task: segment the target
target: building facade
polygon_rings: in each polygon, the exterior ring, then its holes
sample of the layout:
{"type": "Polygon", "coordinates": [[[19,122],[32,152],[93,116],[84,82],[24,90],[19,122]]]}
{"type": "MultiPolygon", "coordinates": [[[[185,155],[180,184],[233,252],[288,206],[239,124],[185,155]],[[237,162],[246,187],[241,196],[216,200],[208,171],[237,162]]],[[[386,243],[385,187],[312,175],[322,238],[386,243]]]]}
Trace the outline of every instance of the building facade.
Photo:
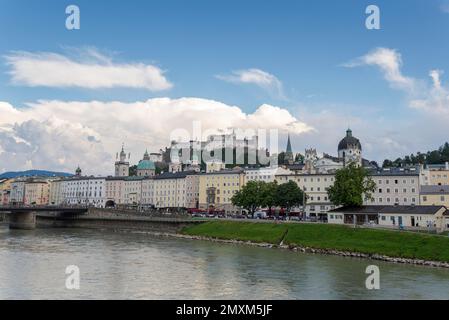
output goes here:
{"type": "Polygon", "coordinates": [[[106,178],[102,177],[74,177],[72,178],[64,179],[62,185],[63,203],[67,205],[78,205],[99,207],[100,208],[105,207],[106,203],[106,178]]]}
{"type": "Polygon", "coordinates": [[[439,205],[445,206],[449,209],[449,185],[425,185],[420,187],[420,205],[430,205],[434,206],[439,205]]]}
{"type": "Polygon", "coordinates": [[[50,187],[50,182],[43,180],[36,180],[34,181],[26,181],[25,186],[24,205],[49,205],[50,187]]]}
{"type": "Polygon", "coordinates": [[[376,185],[375,191],[372,195],[372,199],[365,199],[364,204],[367,205],[420,205],[420,200],[419,191],[420,189],[419,168],[410,168],[406,169],[400,168],[390,168],[388,169],[384,169],[379,171],[371,172],[370,175],[376,185]]]}
{"type": "Polygon", "coordinates": [[[11,183],[10,195],[9,200],[10,204],[22,204],[24,203],[25,191],[25,181],[23,180],[16,180],[11,183]]]}
{"type": "Polygon", "coordinates": [[[239,213],[242,211],[233,205],[231,200],[232,196],[238,192],[242,188],[245,183],[245,178],[244,169],[236,168],[232,170],[223,170],[215,172],[203,173],[199,175],[199,205],[200,209],[209,210],[211,209],[221,211],[225,211],[226,214],[234,214],[239,213]]]}

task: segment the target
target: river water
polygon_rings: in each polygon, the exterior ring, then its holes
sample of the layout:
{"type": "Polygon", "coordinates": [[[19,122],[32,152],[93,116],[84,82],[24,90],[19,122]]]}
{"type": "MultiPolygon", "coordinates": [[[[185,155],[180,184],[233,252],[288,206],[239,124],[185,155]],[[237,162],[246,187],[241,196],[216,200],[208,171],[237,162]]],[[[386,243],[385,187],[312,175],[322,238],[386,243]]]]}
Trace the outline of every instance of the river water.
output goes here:
{"type": "Polygon", "coordinates": [[[11,230],[0,225],[0,299],[449,299],[449,270],[419,266],[403,265],[360,259],[298,253],[282,250],[190,240],[155,237],[145,233],[74,229],[39,229],[32,231],[11,230]],[[366,267],[373,264],[380,268],[380,290],[366,290],[366,267]],[[70,265],[76,265],[80,272],[80,290],[66,289],[66,267],[70,265]]]}

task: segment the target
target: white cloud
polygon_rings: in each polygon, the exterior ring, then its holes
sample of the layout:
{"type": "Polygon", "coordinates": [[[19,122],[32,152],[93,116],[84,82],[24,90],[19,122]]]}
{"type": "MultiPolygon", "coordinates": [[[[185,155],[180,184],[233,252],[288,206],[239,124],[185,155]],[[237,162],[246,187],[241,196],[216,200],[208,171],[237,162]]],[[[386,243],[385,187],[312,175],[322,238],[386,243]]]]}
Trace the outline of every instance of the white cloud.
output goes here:
{"type": "Polygon", "coordinates": [[[415,83],[414,79],[404,76],[401,71],[402,62],[402,58],[400,53],[393,49],[385,48],[376,48],[376,49],[363,56],[343,65],[347,67],[355,67],[365,65],[376,66],[380,68],[384,75],[385,79],[389,82],[392,87],[409,91],[413,91],[415,87],[415,83]]]}
{"type": "Polygon", "coordinates": [[[402,61],[401,54],[395,50],[387,48],[377,48],[369,53],[343,65],[347,67],[355,67],[365,65],[373,65],[379,67],[383,73],[385,78],[392,88],[404,91],[410,107],[416,109],[424,110],[437,115],[440,114],[449,115],[449,88],[443,85],[441,78],[443,71],[435,69],[430,71],[429,75],[432,81],[430,84],[425,81],[406,76],[401,72],[402,61]]]}
{"type": "Polygon", "coordinates": [[[76,59],[70,58],[61,54],[46,52],[33,53],[29,52],[13,52],[5,57],[7,64],[11,69],[9,73],[14,84],[23,85],[33,87],[39,86],[64,88],[65,87],[78,87],[90,89],[109,88],[123,87],[144,89],[152,91],[158,91],[170,89],[172,85],[166,78],[163,71],[158,67],[153,65],[140,63],[122,64],[113,62],[111,57],[102,54],[93,48],[79,51],[80,56],[76,59]]]}
{"type": "Polygon", "coordinates": [[[293,134],[300,135],[313,129],[312,127],[292,116],[287,110],[269,105],[262,105],[253,113],[247,114],[238,107],[229,105],[216,101],[197,98],[183,98],[177,99],[158,98],[134,103],[92,101],[88,102],[40,101],[29,104],[27,108],[15,108],[7,103],[0,103],[1,118],[0,125],[0,146],[3,151],[0,155],[0,163],[7,164],[8,170],[25,168],[31,162],[34,168],[50,169],[72,171],[79,164],[86,174],[112,174],[115,155],[124,141],[127,152],[131,152],[131,162],[136,163],[142,156],[145,149],[156,151],[170,143],[170,134],[176,129],[185,129],[191,133],[194,121],[200,121],[202,129],[225,129],[229,128],[254,129],[258,128],[288,130],[293,134]]]}
{"type": "Polygon", "coordinates": [[[278,98],[285,99],[282,82],[275,76],[269,73],[259,69],[253,68],[252,69],[238,70],[234,71],[229,75],[216,75],[216,78],[228,82],[236,84],[252,84],[257,86],[267,91],[271,94],[276,95],[278,98]]]}

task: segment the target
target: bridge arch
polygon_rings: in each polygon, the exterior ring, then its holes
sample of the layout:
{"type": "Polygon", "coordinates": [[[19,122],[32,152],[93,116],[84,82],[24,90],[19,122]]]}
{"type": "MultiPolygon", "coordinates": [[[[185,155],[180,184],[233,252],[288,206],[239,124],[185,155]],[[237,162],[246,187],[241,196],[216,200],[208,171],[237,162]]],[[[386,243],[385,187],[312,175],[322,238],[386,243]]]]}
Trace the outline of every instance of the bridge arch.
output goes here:
{"type": "Polygon", "coordinates": [[[106,208],[111,207],[115,207],[115,201],[113,200],[108,200],[107,202],[106,200],[105,206],[106,208]]]}

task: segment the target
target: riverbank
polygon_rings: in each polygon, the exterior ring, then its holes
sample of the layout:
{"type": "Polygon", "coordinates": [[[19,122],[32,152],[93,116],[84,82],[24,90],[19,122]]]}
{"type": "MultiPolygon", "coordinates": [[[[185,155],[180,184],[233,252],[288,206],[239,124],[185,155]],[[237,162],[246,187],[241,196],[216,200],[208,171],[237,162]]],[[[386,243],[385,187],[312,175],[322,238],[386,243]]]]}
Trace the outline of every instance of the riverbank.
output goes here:
{"type": "Polygon", "coordinates": [[[181,236],[197,239],[217,241],[231,243],[242,243],[260,246],[276,247],[303,252],[326,254],[372,259],[393,262],[449,268],[449,238],[444,236],[385,230],[378,230],[326,224],[269,223],[271,224],[249,222],[221,221],[213,221],[185,228],[180,232],[181,236]]]}

